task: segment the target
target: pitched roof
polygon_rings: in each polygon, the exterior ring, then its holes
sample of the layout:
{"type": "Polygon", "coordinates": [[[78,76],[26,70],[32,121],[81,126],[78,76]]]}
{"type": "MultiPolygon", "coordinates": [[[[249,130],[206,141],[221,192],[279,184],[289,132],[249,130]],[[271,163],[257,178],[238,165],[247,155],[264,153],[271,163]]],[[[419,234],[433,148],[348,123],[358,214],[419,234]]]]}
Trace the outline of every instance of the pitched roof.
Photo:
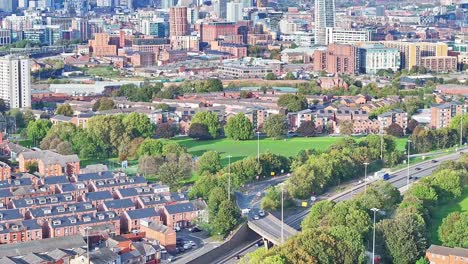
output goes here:
{"type": "Polygon", "coordinates": [[[60,248],[70,249],[73,248],[85,247],[86,244],[82,236],[78,235],[68,236],[53,238],[44,239],[12,244],[6,244],[0,245],[0,258],[3,257],[21,256],[26,255],[30,253],[37,253],[48,252],[60,248]]]}
{"type": "Polygon", "coordinates": [[[144,208],[142,209],[133,210],[125,212],[131,220],[132,219],[139,219],[153,217],[161,215],[153,208],[144,208]]]}
{"type": "Polygon", "coordinates": [[[196,211],[196,209],[192,202],[186,202],[185,203],[181,203],[169,205],[166,205],[164,206],[166,210],[167,210],[169,214],[173,214],[187,212],[191,212],[196,211]]]}

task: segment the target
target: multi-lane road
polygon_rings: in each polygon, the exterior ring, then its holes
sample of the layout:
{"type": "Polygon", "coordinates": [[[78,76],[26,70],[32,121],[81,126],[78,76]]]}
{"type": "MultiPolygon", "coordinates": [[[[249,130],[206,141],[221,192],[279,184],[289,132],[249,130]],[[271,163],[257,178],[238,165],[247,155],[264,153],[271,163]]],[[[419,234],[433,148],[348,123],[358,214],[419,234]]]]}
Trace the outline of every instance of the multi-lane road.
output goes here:
{"type": "MultiPolygon", "coordinates": [[[[458,159],[463,152],[457,152],[448,155],[428,160],[409,167],[410,184],[422,178],[430,175],[439,167],[442,162],[452,160],[458,159]]],[[[326,193],[318,197],[320,201],[326,199],[337,202],[343,201],[351,199],[356,195],[364,191],[369,182],[359,184],[342,192],[336,194],[326,193]]],[[[403,190],[408,187],[408,168],[406,167],[402,169],[391,173],[391,178],[387,181],[400,190],[403,190]]],[[[251,244],[251,245],[241,248],[231,253],[227,256],[223,257],[222,261],[219,261],[215,263],[236,263],[236,257],[240,255],[245,255],[246,253],[254,251],[256,248],[256,244],[251,244]]],[[[283,221],[288,225],[299,230],[302,221],[308,214],[310,211],[310,207],[294,215],[289,216],[283,221]]],[[[280,230],[281,227],[275,222],[275,226],[266,227],[267,229],[280,230]]]]}

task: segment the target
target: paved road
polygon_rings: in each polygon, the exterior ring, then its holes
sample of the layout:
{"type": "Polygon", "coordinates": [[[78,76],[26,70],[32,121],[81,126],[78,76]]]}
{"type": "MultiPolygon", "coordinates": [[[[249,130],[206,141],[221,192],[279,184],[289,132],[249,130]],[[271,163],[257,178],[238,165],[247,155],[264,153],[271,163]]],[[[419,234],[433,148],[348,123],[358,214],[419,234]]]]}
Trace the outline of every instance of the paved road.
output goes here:
{"type": "MultiPolygon", "coordinates": [[[[456,152],[456,153],[426,161],[412,166],[410,166],[410,177],[412,177],[410,184],[421,178],[431,175],[433,171],[437,169],[442,162],[450,160],[457,160],[460,156],[460,152],[456,152]]],[[[328,199],[337,202],[348,200],[352,198],[357,194],[365,190],[365,184],[359,184],[352,188],[334,195],[330,193],[326,193],[318,197],[321,200],[328,199]]],[[[404,189],[403,187],[407,186],[407,167],[391,174],[391,178],[387,180],[400,190],[404,189]]],[[[302,221],[308,214],[310,212],[310,208],[309,208],[294,215],[285,218],[285,223],[294,228],[299,229],[302,221]]],[[[257,247],[253,243],[250,247],[246,247],[232,253],[224,259],[229,259],[229,263],[236,263],[235,257],[238,255],[244,255],[249,252],[254,251],[257,247]]],[[[278,226],[271,226],[267,229],[278,229],[278,226]]]]}

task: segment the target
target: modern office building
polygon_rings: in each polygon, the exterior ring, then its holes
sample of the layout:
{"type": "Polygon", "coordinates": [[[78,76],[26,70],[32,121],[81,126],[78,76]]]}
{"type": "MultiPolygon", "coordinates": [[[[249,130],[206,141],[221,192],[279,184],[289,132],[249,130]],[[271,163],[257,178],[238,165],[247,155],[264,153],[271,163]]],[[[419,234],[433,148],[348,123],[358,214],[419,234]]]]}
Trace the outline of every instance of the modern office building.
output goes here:
{"type": "Polygon", "coordinates": [[[142,23],[142,33],[149,36],[164,37],[165,37],[165,22],[163,21],[155,21],[143,20],[142,23]]]}
{"type": "Polygon", "coordinates": [[[371,31],[363,29],[359,30],[328,27],[326,29],[326,40],[325,44],[328,45],[333,43],[342,44],[350,44],[362,42],[367,42],[371,40],[371,31]]]}
{"type": "Polygon", "coordinates": [[[11,56],[8,56],[0,58],[0,96],[10,108],[20,108],[31,107],[31,91],[30,68],[30,59],[23,57],[11,56]]]}
{"type": "Polygon", "coordinates": [[[170,26],[169,24],[170,30],[170,36],[183,36],[188,34],[189,28],[187,17],[187,7],[171,7],[170,10],[169,18],[170,26]]]}
{"type": "Polygon", "coordinates": [[[11,30],[5,29],[0,29],[0,46],[2,46],[7,45],[11,43],[11,30]]]}
{"type": "Polygon", "coordinates": [[[243,20],[243,5],[242,3],[234,2],[230,2],[228,3],[227,4],[227,21],[230,22],[237,22],[243,20]]]}
{"type": "Polygon", "coordinates": [[[335,27],[335,0],[316,0],[315,3],[315,44],[326,45],[326,27],[335,27]]]}
{"type": "Polygon", "coordinates": [[[395,71],[399,70],[400,64],[400,54],[399,50],[392,48],[387,48],[381,44],[367,44],[369,45],[364,45],[359,48],[360,63],[359,68],[361,73],[370,74],[376,74],[380,70],[386,70],[390,69],[395,72],[395,71]]]}

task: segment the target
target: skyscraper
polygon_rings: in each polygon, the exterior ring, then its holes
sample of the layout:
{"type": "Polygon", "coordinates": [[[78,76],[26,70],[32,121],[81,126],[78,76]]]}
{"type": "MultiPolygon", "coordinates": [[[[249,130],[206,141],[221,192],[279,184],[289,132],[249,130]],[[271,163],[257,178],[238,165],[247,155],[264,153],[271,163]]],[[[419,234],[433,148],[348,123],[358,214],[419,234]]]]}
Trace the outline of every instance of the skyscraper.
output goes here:
{"type": "Polygon", "coordinates": [[[225,19],[229,22],[237,22],[243,20],[243,4],[241,3],[234,2],[231,2],[227,3],[227,19],[225,19]]]}
{"type": "Polygon", "coordinates": [[[187,12],[187,7],[171,7],[170,9],[169,18],[170,26],[169,24],[170,30],[170,36],[183,36],[188,34],[189,26],[188,27],[187,12]]]}
{"type": "Polygon", "coordinates": [[[227,0],[217,0],[215,4],[215,12],[219,19],[220,18],[226,18],[227,12],[227,0]]]}
{"type": "Polygon", "coordinates": [[[31,93],[30,70],[30,62],[29,58],[13,56],[8,56],[0,58],[0,96],[10,108],[18,108],[31,107],[31,93]]]}
{"type": "Polygon", "coordinates": [[[0,2],[0,10],[6,12],[11,12],[16,11],[16,10],[18,7],[18,0],[3,0],[1,1],[0,2]]]}
{"type": "Polygon", "coordinates": [[[326,27],[335,27],[335,0],[315,0],[315,44],[326,45],[326,27]]]}

